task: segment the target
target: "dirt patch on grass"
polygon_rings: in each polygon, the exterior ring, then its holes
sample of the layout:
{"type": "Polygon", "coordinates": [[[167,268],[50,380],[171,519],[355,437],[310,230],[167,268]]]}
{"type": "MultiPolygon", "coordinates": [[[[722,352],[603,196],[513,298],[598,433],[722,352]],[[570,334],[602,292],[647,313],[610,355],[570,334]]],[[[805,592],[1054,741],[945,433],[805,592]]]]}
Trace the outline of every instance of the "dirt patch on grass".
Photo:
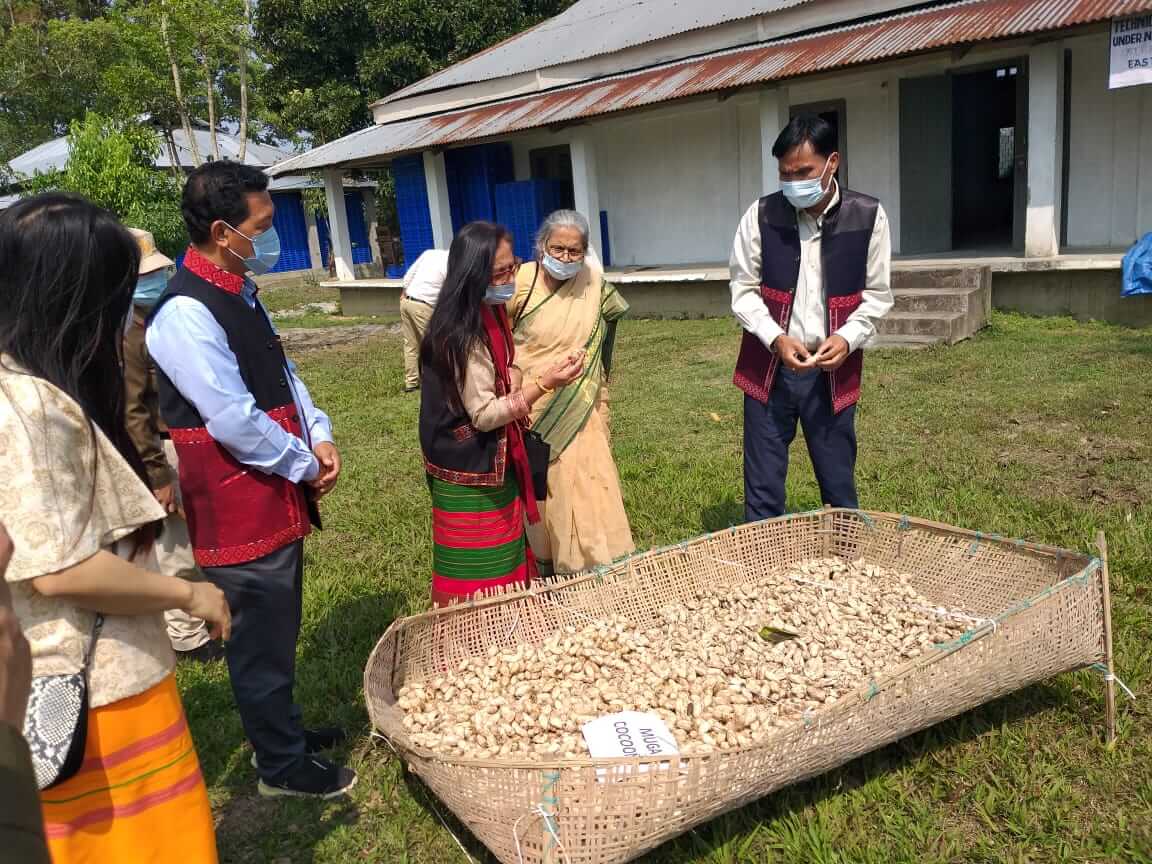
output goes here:
{"type": "Polygon", "coordinates": [[[1004,468],[1014,465],[1025,465],[1034,471],[1028,489],[1037,498],[1065,496],[1088,504],[1138,507],[1152,496],[1152,478],[1147,469],[1150,456],[1147,445],[1143,442],[1120,436],[1095,433],[1088,434],[1074,423],[1041,417],[1012,417],[998,436],[997,464],[1004,468]]]}
{"type": "Polygon", "coordinates": [[[394,335],[399,333],[399,324],[383,325],[370,324],[313,328],[304,328],[284,329],[280,334],[285,350],[291,353],[300,353],[348,345],[361,342],[367,339],[384,335],[394,335]]]}

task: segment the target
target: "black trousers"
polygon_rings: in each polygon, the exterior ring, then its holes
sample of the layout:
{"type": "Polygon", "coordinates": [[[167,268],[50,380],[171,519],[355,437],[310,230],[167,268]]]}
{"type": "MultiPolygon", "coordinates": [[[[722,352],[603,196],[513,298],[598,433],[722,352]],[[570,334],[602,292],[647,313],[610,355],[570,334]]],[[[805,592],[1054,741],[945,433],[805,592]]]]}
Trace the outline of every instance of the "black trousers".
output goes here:
{"type": "Polygon", "coordinates": [[[754,521],[783,515],[785,511],[785,487],[790,447],[800,422],[824,503],[835,507],[857,508],[858,502],[854,476],[857,446],[854,424],[855,405],[837,415],[833,411],[827,374],[817,370],[797,372],[782,366],[777,372],[767,406],[746,395],[744,414],[744,476],[746,521],[754,521]]]}
{"type": "Polygon", "coordinates": [[[302,618],[303,543],[302,539],[254,561],[235,566],[203,568],[208,579],[224,591],[232,613],[232,633],[226,649],[231,684],[245,733],[255,751],[261,776],[268,781],[282,780],[306,753],[301,711],[293,696],[297,642],[302,618]]]}

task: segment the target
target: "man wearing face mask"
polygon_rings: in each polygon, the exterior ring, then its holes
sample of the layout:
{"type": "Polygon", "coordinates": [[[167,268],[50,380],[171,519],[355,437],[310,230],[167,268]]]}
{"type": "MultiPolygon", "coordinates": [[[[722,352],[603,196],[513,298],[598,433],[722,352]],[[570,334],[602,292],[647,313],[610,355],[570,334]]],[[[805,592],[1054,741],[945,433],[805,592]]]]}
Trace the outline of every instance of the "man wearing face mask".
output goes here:
{"type": "Polygon", "coordinates": [[[333,489],[342,468],[328,417],[318,410],[284,351],[250,277],[265,274],[278,262],[279,246],[267,177],[258,168],[217,160],[190,173],[182,195],[182,213],[192,244],[151,315],[145,340],[157,367],[161,411],[180,459],[180,485],[196,562],[228,598],[234,621],[226,652],[233,692],[247,738],[252,742],[261,795],[333,798],[344,794],[355,784],[355,773],[319,756],[344,739],[338,729],[306,730],[293,697],[296,647],[301,621],[303,539],[320,520],[315,502],[333,489]]]}
{"type": "Polygon", "coordinates": [[[832,127],[817,115],[801,114],[792,119],[776,140],[772,151],[778,162],[781,191],[762,198],[747,211],[738,228],[730,261],[732,310],[745,330],[733,382],[745,393],[744,440],[745,511],[748,522],[784,514],[788,450],[800,422],[825,505],[853,508],[858,506],[854,473],[857,447],[854,424],[855,406],[860,395],[863,349],[875,335],[877,323],[894,305],[890,285],[890,237],[887,217],[878,200],[841,187],[836,178],[840,160],[832,127]]]}
{"type": "MultiPolygon", "coordinates": [[[[156,372],[145,342],[145,321],[166,289],[173,261],[157,249],[151,232],[129,227],[140,248],[141,262],[123,345],[126,427],[146,469],[156,498],[169,514],[154,548],[159,569],[163,574],[196,580],[203,578],[195,562],[182,509],[176,470],[177,456],[160,413],[156,372]]],[[[205,623],[180,610],[171,610],[164,614],[169,638],[179,659],[197,662],[210,662],[223,658],[223,649],[219,642],[211,640],[205,623]]]]}

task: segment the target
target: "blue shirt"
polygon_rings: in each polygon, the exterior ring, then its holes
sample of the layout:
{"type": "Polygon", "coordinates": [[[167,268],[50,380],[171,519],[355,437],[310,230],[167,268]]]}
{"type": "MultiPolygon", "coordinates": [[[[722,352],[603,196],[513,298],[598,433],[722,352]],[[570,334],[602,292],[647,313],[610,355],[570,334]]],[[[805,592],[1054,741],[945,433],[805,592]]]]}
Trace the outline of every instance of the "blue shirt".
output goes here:
{"type": "MultiPolygon", "coordinates": [[[[320,466],[311,449],[318,443],[333,441],[330,419],[316,408],[292,361],[287,362],[288,378],[308,442],[288,432],[255,405],[255,400],[242,379],[235,356],[228,344],[226,334],[207,307],[191,297],[176,296],[164,304],[146,330],[146,344],[151,357],[185,399],[191,403],[204,420],[209,434],[241,463],[295,482],[315,480],[320,466]]],[[[251,308],[265,312],[256,299],[256,284],[245,278],[241,295],[251,308]]]]}

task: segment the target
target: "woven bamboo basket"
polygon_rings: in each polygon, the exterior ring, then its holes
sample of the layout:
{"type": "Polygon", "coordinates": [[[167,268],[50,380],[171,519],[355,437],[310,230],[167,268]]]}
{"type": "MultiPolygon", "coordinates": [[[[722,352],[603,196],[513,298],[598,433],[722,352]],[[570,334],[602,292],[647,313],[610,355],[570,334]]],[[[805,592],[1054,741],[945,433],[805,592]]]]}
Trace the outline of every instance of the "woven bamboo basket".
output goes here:
{"type": "Polygon", "coordinates": [[[977,533],[893,514],[845,510],[825,510],[745,525],[630,558],[563,582],[461,604],[394,621],[375,647],[365,670],[366,701],[374,727],[471,832],[504,864],[605,864],[628,861],[692,827],[785,786],[828,771],[874,749],[1050,676],[1101,662],[1112,671],[1106,563],[1087,555],[977,533]],[[450,759],[411,744],[395,698],[402,684],[436,674],[495,645],[504,648],[543,641],[557,629],[616,614],[642,625],[654,622],[661,606],[686,600],[706,586],[734,585],[807,559],[832,555],[861,559],[912,575],[915,587],[933,603],[960,609],[983,621],[956,640],[878,676],[794,726],[777,730],[750,747],[701,756],[563,761],[450,759]]]}

